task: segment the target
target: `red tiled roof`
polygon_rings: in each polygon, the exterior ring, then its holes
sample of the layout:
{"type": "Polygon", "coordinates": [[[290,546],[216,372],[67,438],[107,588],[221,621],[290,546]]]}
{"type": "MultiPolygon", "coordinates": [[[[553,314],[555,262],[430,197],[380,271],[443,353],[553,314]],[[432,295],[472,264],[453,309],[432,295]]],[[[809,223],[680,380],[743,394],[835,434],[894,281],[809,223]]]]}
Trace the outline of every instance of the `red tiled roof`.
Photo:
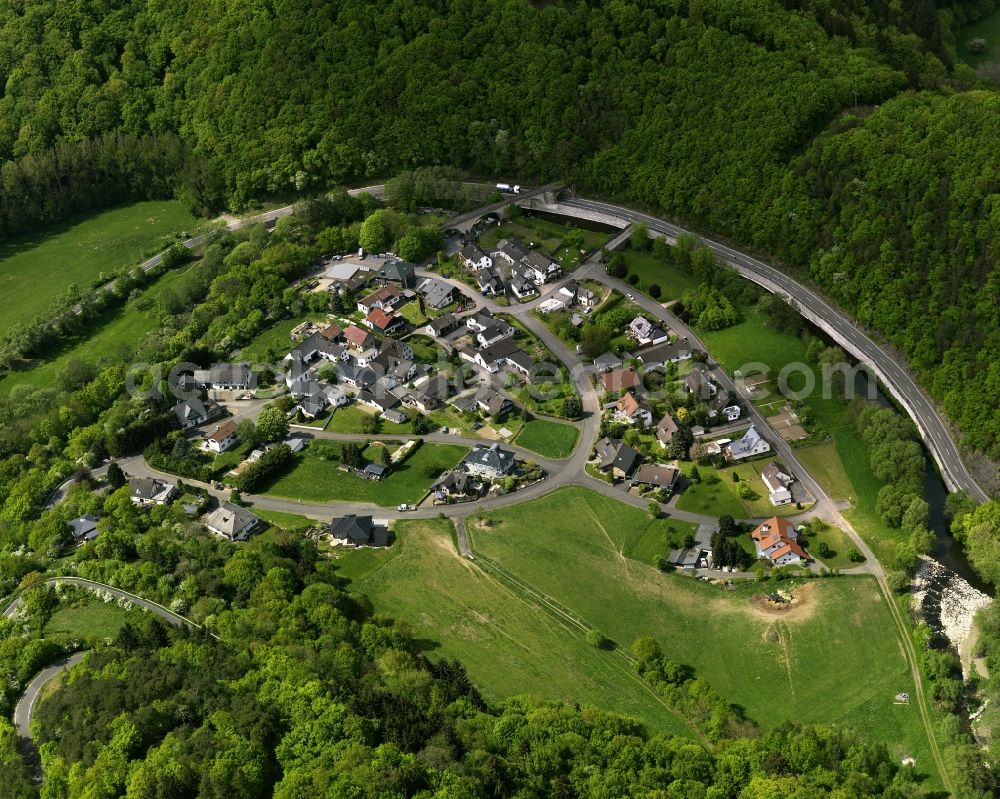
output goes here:
{"type": "Polygon", "coordinates": [[[358,346],[362,346],[367,339],[371,334],[358,326],[351,324],[344,333],[344,336],[347,341],[358,346]]]}
{"type": "Polygon", "coordinates": [[[399,290],[395,285],[387,284],[364,298],[359,302],[368,308],[377,303],[385,301],[399,296],[399,290]]]}
{"type": "Polygon", "coordinates": [[[794,532],[794,524],[786,519],[775,517],[766,520],[756,527],[750,536],[757,541],[762,552],[773,547],[779,547],[769,554],[770,560],[777,560],[788,552],[792,552],[804,560],[808,560],[810,555],[789,535],[794,532]]]}
{"type": "Polygon", "coordinates": [[[381,331],[389,327],[396,318],[394,314],[388,313],[380,308],[374,308],[369,313],[366,320],[375,328],[381,331]]]}
{"type": "Polygon", "coordinates": [[[639,377],[634,367],[630,366],[609,372],[602,376],[602,381],[606,391],[616,391],[634,388],[639,385],[639,377]]]}

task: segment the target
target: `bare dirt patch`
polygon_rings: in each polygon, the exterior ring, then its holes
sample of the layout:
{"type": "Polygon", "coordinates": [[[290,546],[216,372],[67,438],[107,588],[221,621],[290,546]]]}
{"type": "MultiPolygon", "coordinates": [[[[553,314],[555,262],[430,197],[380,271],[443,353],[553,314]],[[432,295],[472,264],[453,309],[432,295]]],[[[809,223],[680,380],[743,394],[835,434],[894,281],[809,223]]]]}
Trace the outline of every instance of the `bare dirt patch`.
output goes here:
{"type": "Polygon", "coordinates": [[[782,601],[771,599],[767,594],[756,594],[751,597],[750,604],[750,612],[757,617],[772,620],[777,617],[787,621],[805,621],[812,617],[816,609],[816,604],[812,596],[816,587],[814,583],[807,583],[791,589],[781,591],[782,601]]]}

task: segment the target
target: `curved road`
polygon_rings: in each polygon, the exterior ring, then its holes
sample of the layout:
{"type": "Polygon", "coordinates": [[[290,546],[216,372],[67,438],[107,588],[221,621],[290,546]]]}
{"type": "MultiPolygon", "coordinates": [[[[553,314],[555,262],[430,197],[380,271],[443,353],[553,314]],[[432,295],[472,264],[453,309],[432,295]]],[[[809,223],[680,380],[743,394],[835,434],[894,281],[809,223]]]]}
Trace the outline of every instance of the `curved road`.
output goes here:
{"type": "Polygon", "coordinates": [[[694,235],[714,252],[718,258],[737,269],[741,275],[790,301],[801,314],[818,325],[858,360],[871,366],[891,394],[908,412],[918,427],[939,469],[943,479],[950,490],[964,490],[981,502],[987,501],[989,496],[972,475],[963,462],[947,423],[905,368],[893,357],[862,331],[857,324],[817,293],[780,271],[747,254],[661,219],[614,204],[578,198],[559,201],[564,208],[596,212],[618,218],[623,224],[640,223],[672,240],[682,234],[694,235]]]}

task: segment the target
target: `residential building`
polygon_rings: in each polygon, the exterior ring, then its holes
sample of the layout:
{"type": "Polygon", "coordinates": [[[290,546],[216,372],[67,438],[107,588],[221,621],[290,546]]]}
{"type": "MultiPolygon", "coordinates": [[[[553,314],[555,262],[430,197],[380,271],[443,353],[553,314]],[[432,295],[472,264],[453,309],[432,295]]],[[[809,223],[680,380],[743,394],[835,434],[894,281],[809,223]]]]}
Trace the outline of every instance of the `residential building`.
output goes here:
{"type": "Polygon", "coordinates": [[[373,347],[378,343],[378,339],[370,332],[353,324],[344,331],[344,338],[351,350],[355,352],[363,351],[373,347]]]}
{"type": "Polygon", "coordinates": [[[692,351],[685,345],[675,342],[666,342],[642,350],[637,354],[637,358],[645,367],[653,369],[662,367],[669,363],[678,363],[692,358],[692,351]]]}
{"type": "Polygon", "coordinates": [[[360,312],[367,315],[372,309],[377,308],[388,310],[394,309],[399,303],[401,299],[400,291],[395,285],[389,284],[381,287],[358,301],[357,307],[360,312]]]}
{"type": "Polygon", "coordinates": [[[737,405],[732,405],[722,408],[722,414],[727,422],[733,422],[739,419],[741,415],[741,408],[737,405]]]}
{"type": "Polygon", "coordinates": [[[794,479],[790,474],[785,473],[776,461],[772,461],[761,471],[761,477],[768,490],[772,505],[777,506],[791,503],[793,498],[790,490],[790,486],[794,479]]]}
{"type": "Polygon", "coordinates": [[[529,251],[525,245],[516,239],[502,239],[497,243],[496,248],[492,254],[494,258],[499,257],[505,260],[509,265],[513,265],[522,261],[527,255],[529,251]]]}
{"type": "Polygon", "coordinates": [[[451,383],[444,374],[439,373],[431,377],[427,377],[419,381],[409,394],[407,402],[425,413],[435,410],[448,400],[451,395],[451,383]]]}
{"type": "Polygon", "coordinates": [[[217,403],[210,401],[203,401],[196,397],[178,403],[173,407],[173,411],[184,431],[202,424],[216,417],[222,413],[222,409],[217,403]]]}
{"type": "Polygon", "coordinates": [[[358,547],[364,546],[383,547],[388,544],[388,528],[383,524],[375,523],[371,516],[357,516],[352,514],[342,517],[336,517],[331,521],[330,532],[332,538],[344,545],[358,547]]]}
{"type": "Polygon", "coordinates": [[[485,296],[499,296],[504,294],[504,288],[503,283],[499,275],[492,268],[488,268],[477,271],[475,275],[479,291],[485,296]]]}
{"type": "Polygon", "coordinates": [[[401,403],[398,397],[394,394],[386,390],[377,391],[366,389],[362,389],[358,396],[358,401],[368,405],[382,412],[398,408],[401,403]]]}
{"type": "Polygon", "coordinates": [[[640,466],[631,479],[632,485],[643,485],[673,491],[676,487],[680,477],[680,471],[675,465],[646,463],[640,466]]]}
{"type": "Polygon", "coordinates": [[[499,421],[513,409],[514,403],[487,382],[484,382],[476,392],[475,401],[478,409],[499,421]]]}
{"type": "Polygon", "coordinates": [[[67,522],[72,536],[75,542],[82,543],[92,540],[98,536],[98,518],[90,513],[67,522]]]}
{"type": "Polygon", "coordinates": [[[705,549],[696,542],[695,546],[685,549],[672,550],[667,559],[669,563],[683,570],[689,571],[699,568],[705,569],[710,568],[712,562],[711,557],[711,552],[705,549]]]}
{"type": "Polygon", "coordinates": [[[514,337],[515,331],[511,325],[498,321],[482,330],[476,334],[476,340],[480,347],[488,347],[506,338],[514,337]]]}
{"type": "Polygon", "coordinates": [[[633,366],[629,366],[611,371],[602,375],[602,383],[605,391],[610,392],[619,392],[638,388],[641,384],[641,380],[636,370],[633,366]]]}
{"type": "Polygon", "coordinates": [[[411,345],[397,339],[388,338],[383,340],[379,349],[379,355],[387,354],[402,360],[414,361],[414,353],[411,345]]]}
{"type": "Polygon", "coordinates": [[[450,284],[434,278],[425,278],[418,284],[417,291],[423,298],[426,306],[436,310],[442,309],[455,302],[456,288],[450,284]]]}
{"type": "Polygon", "coordinates": [[[810,560],[810,556],[798,541],[798,534],[793,523],[785,519],[777,517],[772,517],[759,525],[751,534],[758,558],[767,558],[776,566],[781,566],[793,564],[806,563],[810,560]]]}
{"type": "Polygon", "coordinates": [[[483,270],[490,269],[493,265],[493,258],[485,252],[474,242],[467,243],[460,251],[459,255],[466,268],[473,270],[483,270]]]}
{"type": "Polygon", "coordinates": [[[559,294],[567,298],[568,304],[576,304],[585,308],[595,306],[598,301],[597,295],[589,289],[581,285],[574,279],[569,279],[559,288],[559,294]]]}
{"type": "Polygon", "coordinates": [[[231,419],[217,426],[209,433],[205,437],[205,447],[210,450],[216,453],[222,453],[232,448],[237,443],[237,422],[231,419]]]}
{"type": "Polygon", "coordinates": [[[225,364],[214,364],[207,370],[195,370],[191,381],[196,387],[218,390],[246,390],[254,385],[254,377],[249,363],[227,363],[225,364]]]}
{"type": "Polygon", "coordinates": [[[656,429],[656,436],[662,448],[665,448],[671,444],[674,435],[680,428],[670,413],[667,413],[658,423],[656,429]]]}
{"type": "Polygon", "coordinates": [[[367,366],[362,367],[352,363],[342,363],[337,367],[338,378],[343,382],[357,389],[362,389],[371,387],[379,377],[374,370],[367,366]]]}
{"type": "Polygon", "coordinates": [[[481,309],[474,314],[466,319],[466,324],[469,330],[475,333],[482,331],[493,325],[498,321],[488,309],[481,309]]]}
{"type": "Polygon", "coordinates": [[[510,474],[513,470],[515,465],[515,456],[513,452],[501,448],[499,444],[494,443],[488,446],[482,445],[474,447],[464,461],[465,468],[469,474],[486,479],[495,480],[510,474]]]}
{"type": "Polygon", "coordinates": [[[454,469],[447,472],[435,483],[431,486],[431,490],[439,501],[457,498],[462,498],[474,493],[473,483],[468,473],[461,469],[454,469]]]}
{"type": "Polygon", "coordinates": [[[550,258],[537,250],[531,250],[521,260],[521,264],[525,270],[526,275],[538,285],[544,284],[558,278],[561,274],[561,267],[550,258]]]}
{"type": "Polygon", "coordinates": [[[644,399],[638,399],[630,389],[624,393],[615,405],[614,417],[631,425],[638,424],[646,427],[652,424],[652,409],[644,399]]]}
{"type": "Polygon", "coordinates": [[[176,486],[159,479],[158,478],[130,478],[128,482],[130,491],[130,496],[133,503],[142,507],[147,507],[155,505],[169,504],[178,494],[176,486]]]}
{"type": "Polygon", "coordinates": [[[380,284],[397,286],[402,289],[410,289],[414,288],[416,281],[415,268],[413,264],[397,259],[387,259],[375,275],[375,281],[380,284]]]}
{"type": "Polygon", "coordinates": [[[685,378],[685,387],[688,393],[705,400],[713,398],[719,389],[714,383],[709,372],[705,367],[696,364],[685,378]]]}
{"type": "Polygon", "coordinates": [[[598,460],[598,468],[604,472],[610,472],[613,478],[624,479],[632,475],[641,463],[642,457],[635,449],[618,439],[604,438],[596,444],[596,453],[598,460]]]}
{"type": "Polygon", "coordinates": [[[458,329],[462,324],[460,319],[455,315],[449,313],[430,320],[423,330],[425,334],[434,338],[440,338],[448,335],[458,329]]]}
{"type": "Polygon", "coordinates": [[[606,352],[593,359],[594,366],[603,373],[622,367],[623,361],[621,357],[615,353],[611,352],[606,352]]]}
{"type": "Polygon", "coordinates": [[[762,438],[752,424],[743,437],[728,444],[723,451],[728,460],[735,461],[752,457],[769,452],[771,448],[769,442],[762,438]]]}
{"type": "Polygon", "coordinates": [[[538,294],[537,285],[528,272],[521,264],[515,264],[511,269],[511,276],[508,284],[511,290],[518,299],[523,299],[538,294]]]}
{"type": "Polygon", "coordinates": [[[384,335],[392,335],[397,333],[406,326],[406,322],[405,318],[394,313],[386,311],[381,308],[373,308],[368,314],[365,321],[374,331],[384,335]]]}
{"type": "Polygon", "coordinates": [[[227,502],[222,502],[219,506],[206,515],[203,519],[205,526],[214,533],[230,541],[242,541],[247,539],[262,523],[259,517],[243,507],[227,502]]]}
{"type": "Polygon", "coordinates": [[[657,325],[642,316],[637,316],[630,324],[628,329],[629,335],[635,339],[639,345],[644,346],[661,344],[669,341],[669,334],[657,325]]]}

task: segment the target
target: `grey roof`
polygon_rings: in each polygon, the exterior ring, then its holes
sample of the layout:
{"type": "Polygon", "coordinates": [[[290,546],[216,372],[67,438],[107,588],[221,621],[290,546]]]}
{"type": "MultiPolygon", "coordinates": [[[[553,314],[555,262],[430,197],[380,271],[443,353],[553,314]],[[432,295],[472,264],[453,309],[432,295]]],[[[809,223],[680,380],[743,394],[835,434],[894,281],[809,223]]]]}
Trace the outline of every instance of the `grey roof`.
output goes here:
{"type": "Polygon", "coordinates": [[[479,351],[482,358],[486,363],[490,363],[507,358],[515,352],[519,351],[520,347],[516,343],[513,338],[508,337],[500,340],[487,347],[484,348],[479,351]]]}
{"type": "Polygon", "coordinates": [[[483,383],[480,387],[475,396],[476,404],[482,407],[492,416],[497,416],[502,414],[509,410],[512,405],[511,401],[488,383],[483,383]]]}
{"type": "Polygon", "coordinates": [[[529,250],[523,243],[516,239],[502,239],[497,244],[497,250],[504,253],[508,257],[512,259],[515,263],[520,261],[529,254],[529,250]]]}
{"type": "Polygon", "coordinates": [[[375,276],[379,279],[402,283],[404,285],[409,285],[413,282],[415,271],[414,265],[408,262],[396,259],[390,259],[385,262],[375,276]]]}
{"type": "Polygon", "coordinates": [[[478,262],[487,255],[475,242],[469,242],[460,251],[462,257],[474,262],[478,262]]]}
{"type": "Polygon", "coordinates": [[[704,550],[697,546],[689,549],[678,549],[671,552],[668,558],[668,562],[684,567],[689,566],[697,566],[703,555],[704,550]]]}
{"type": "Polygon", "coordinates": [[[432,278],[427,278],[418,286],[417,291],[424,296],[425,302],[431,307],[436,309],[445,307],[453,302],[453,297],[455,290],[453,286],[440,280],[432,278]]]}
{"type": "Polygon", "coordinates": [[[603,438],[596,445],[597,454],[600,461],[600,468],[605,469],[614,467],[620,469],[624,474],[628,475],[632,473],[640,462],[642,457],[635,449],[618,439],[603,438]]]}
{"type": "Polygon", "coordinates": [[[642,483],[648,485],[670,488],[674,486],[679,476],[679,471],[675,466],[664,464],[657,464],[647,463],[640,466],[632,478],[633,483],[642,483]]]}
{"type": "Polygon", "coordinates": [[[429,321],[429,325],[436,335],[441,335],[444,333],[456,328],[460,324],[460,320],[454,314],[448,313],[429,321]]]}
{"type": "Polygon", "coordinates": [[[330,531],[333,538],[360,545],[367,545],[371,540],[374,526],[371,516],[358,516],[351,514],[346,516],[332,519],[330,531]]]}
{"type": "Polygon", "coordinates": [[[520,367],[526,372],[530,371],[534,363],[530,356],[522,350],[518,349],[506,356],[507,360],[520,367]]]}
{"type": "Polygon", "coordinates": [[[757,444],[761,440],[761,436],[752,424],[743,437],[730,443],[729,446],[730,452],[734,455],[745,453],[749,453],[757,444]]]}
{"type": "Polygon", "coordinates": [[[658,440],[663,443],[669,443],[674,435],[679,429],[679,427],[669,412],[659,421],[656,430],[656,435],[658,440]]]}
{"type": "Polygon", "coordinates": [[[179,421],[183,424],[193,419],[203,419],[207,417],[208,412],[204,404],[199,398],[195,397],[181,402],[174,406],[173,410],[179,421]]]}
{"type": "Polygon", "coordinates": [[[359,401],[375,406],[384,410],[389,410],[397,408],[400,404],[400,400],[394,394],[383,391],[381,396],[377,396],[372,392],[367,389],[362,389],[359,394],[359,401]]]}
{"type": "Polygon", "coordinates": [[[685,360],[691,357],[691,351],[689,347],[681,345],[675,342],[666,342],[641,351],[637,354],[638,359],[646,366],[653,367],[680,360],[685,360]]]}
{"type": "Polygon", "coordinates": [[[388,469],[385,465],[371,462],[366,464],[363,471],[378,477],[382,477],[387,473],[388,469]]]}
{"type": "Polygon", "coordinates": [[[502,293],[503,289],[503,285],[498,275],[491,269],[484,269],[476,272],[477,283],[480,291],[485,293],[488,288],[497,294],[502,293]]]}
{"type": "Polygon", "coordinates": [[[195,372],[195,380],[200,383],[211,384],[245,385],[250,383],[252,373],[250,363],[226,363],[222,364],[213,364],[209,370],[199,370],[195,372]]]}
{"type": "Polygon", "coordinates": [[[432,486],[432,490],[437,491],[443,489],[455,493],[465,493],[468,487],[469,477],[467,473],[459,469],[452,469],[446,473],[432,486]]]}
{"type": "Polygon", "coordinates": [[[515,462],[515,454],[511,451],[503,449],[495,443],[489,446],[478,445],[466,456],[465,463],[506,475],[513,467],[515,462]]]}
{"type": "Polygon", "coordinates": [[[227,502],[222,502],[219,506],[204,517],[205,524],[220,534],[232,540],[236,540],[245,537],[247,533],[259,524],[260,520],[255,514],[240,506],[227,502]]]}
{"type": "Polygon", "coordinates": [[[622,358],[613,352],[605,352],[593,359],[595,366],[604,371],[620,367],[623,362],[622,358]]]}
{"type": "Polygon", "coordinates": [[[86,541],[94,539],[98,533],[97,528],[98,518],[90,513],[68,522],[74,539],[81,541],[86,541]]]}
{"type": "Polygon", "coordinates": [[[364,387],[373,385],[377,379],[377,374],[370,367],[360,367],[351,363],[342,363],[337,366],[338,373],[341,379],[359,386],[364,387]]]}
{"type": "Polygon", "coordinates": [[[144,477],[140,478],[129,478],[129,485],[132,497],[140,499],[150,500],[161,494],[168,487],[166,482],[155,478],[144,477]]]}

